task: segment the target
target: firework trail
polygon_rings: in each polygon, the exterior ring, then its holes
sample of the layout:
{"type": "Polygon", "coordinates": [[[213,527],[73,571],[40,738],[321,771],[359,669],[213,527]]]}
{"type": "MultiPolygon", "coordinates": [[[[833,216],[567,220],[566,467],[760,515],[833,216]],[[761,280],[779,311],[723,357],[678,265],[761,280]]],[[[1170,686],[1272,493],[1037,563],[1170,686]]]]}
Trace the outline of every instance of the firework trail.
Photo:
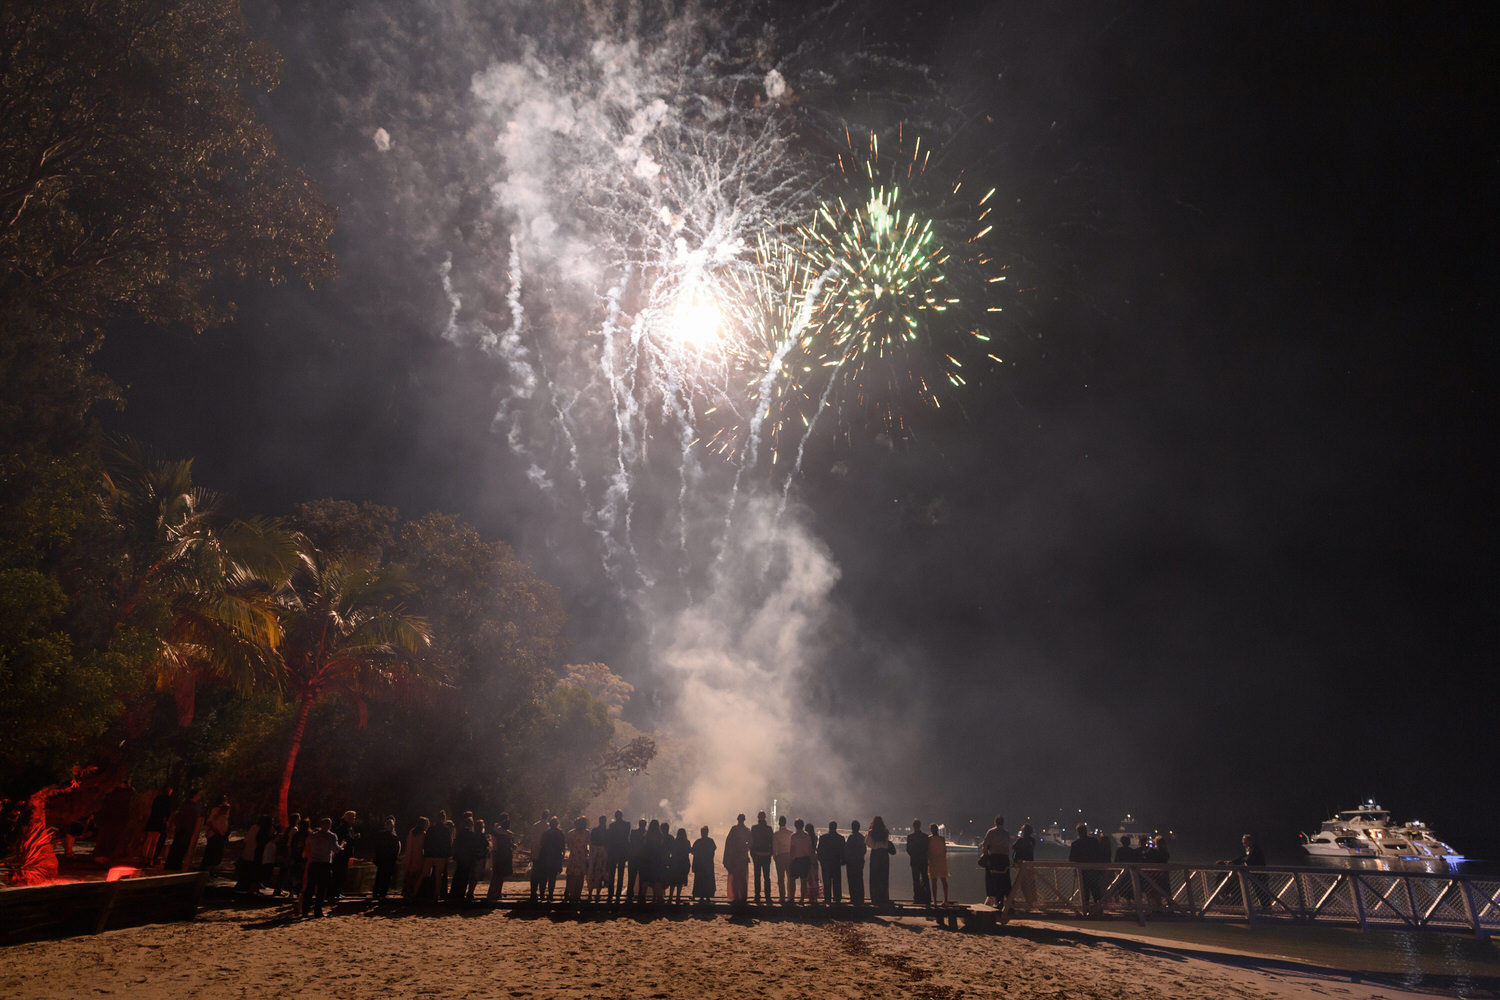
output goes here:
{"type": "Polygon", "coordinates": [[[806,214],[811,184],[792,152],[790,123],[773,98],[786,87],[754,59],[752,37],[709,44],[723,24],[713,15],[655,18],[638,13],[622,19],[585,5],[575,10],[575,32],[528,40],[518,58],[495,63],[474,79],[473,94],[493,136],[488,151],[499,167],[492,191],[495,209],[510,220],[514,262],[525,261],[534,295],[546,294],[554,331],[573,326],[579,336],[529,341],[518,265],[509,274],[510,329],[486,339],[505,360],[546,367],[552,378],[540,391],[556,396],[563,386],[605,385],[606,408],[574,397],[526,414],[506,411],[507,432],[546,463],[548,448],[565,448],[601,540],[610,574],[623,587],[652,578],[652,550],[680,564],[697,517],[694,483],[701,478],[699,423],[708,412],[743,418],[745,349],[737,342],[747,308],[737,290],[752,286],[759,266],[753,249],[764,234],[791,230],[806,214]],[[638,521],[636,483],[659,477],[668,459],[651,442],[665,431],[675,439],[676,508],[674,524],[638,521]],[[520,349],[530,341],[535,360],[520,349]]]}

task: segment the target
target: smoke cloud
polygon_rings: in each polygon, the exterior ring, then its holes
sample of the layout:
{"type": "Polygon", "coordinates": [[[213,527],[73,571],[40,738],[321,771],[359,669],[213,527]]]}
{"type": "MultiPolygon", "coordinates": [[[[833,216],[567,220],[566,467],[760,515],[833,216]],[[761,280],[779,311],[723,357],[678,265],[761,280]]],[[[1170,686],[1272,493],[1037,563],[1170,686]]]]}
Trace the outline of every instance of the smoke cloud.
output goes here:
{"type": "Polygon", "coordinates": [[[771,501],[758,497],[746,506],[713,569],[706,592],[687,606],[665,616],[660,634],[660,662],[678,693],[676,722],[698,749],[703,768],[686,790],[683,811],[693,820],[727,824],[739,812],[770,807],[772,797],[812,802],[841,814],[851,807],[848,776],[831,756],[825,735],[807,728],[806,695],[801,682],[817,666],[839,572],[826,547],[797,522],[777,519],[771,501]]]}

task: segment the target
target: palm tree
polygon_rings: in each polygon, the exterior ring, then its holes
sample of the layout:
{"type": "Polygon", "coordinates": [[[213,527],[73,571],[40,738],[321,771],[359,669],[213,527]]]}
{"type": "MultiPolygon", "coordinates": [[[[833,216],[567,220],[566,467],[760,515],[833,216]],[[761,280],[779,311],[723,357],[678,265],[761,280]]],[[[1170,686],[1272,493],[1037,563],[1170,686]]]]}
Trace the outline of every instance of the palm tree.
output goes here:
{"type": "Polygon", "coordinates": [[[423,653],[432,643],[426,620],[407,613],[397,601],[413,589],[401,574],[367,556],[355,554],[324,554],[311,549],[304,553],[303,564],[281,596],[284,636],[277,655],[285,690],[298,704],[276,804],[280,823],[286,825],[291,780],[313,705],[331,696],[346,699],[357,708],[361,728],[368,721],[367,697],[383,694],[405,694],[431,679],[423,653]]]}
{"type": "Polygon", "coordinates": [[[191,460],[171,461],[155,456],[137,442],[127,440],[113,453],[100,491],[104,514],[122,535],[122,556],[117,584],[116,626],[141,625],[155,647],[151,665],[158,689],[173,693],[181,726],[192,723],[197,683],[206,677],[225,682],[243,693],[279,683],[273,655],[282,635],[273,593],[287,582],[299,556],[297,536],[264,519],[232,520],[222,495],[192,484],[191,460]]]}

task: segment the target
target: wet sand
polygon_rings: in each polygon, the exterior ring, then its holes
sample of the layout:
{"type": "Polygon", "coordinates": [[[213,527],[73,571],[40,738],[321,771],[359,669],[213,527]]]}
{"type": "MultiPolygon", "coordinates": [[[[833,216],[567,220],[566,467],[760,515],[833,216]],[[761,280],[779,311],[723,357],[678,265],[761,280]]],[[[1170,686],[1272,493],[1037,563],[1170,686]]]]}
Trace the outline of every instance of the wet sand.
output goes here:
{"type": "Polygon", "coordinates": [[[938,1000],[1000,996],[1026,998],[1284,998],[1404,998],[1454,994],[1408,990],[1401,983],[1375,982],[1306,963],[1250,958],[1232,951],[1115,939],[1060,925],[1013,923],[1005,933],[975,934],[942,930],[917,917],[848,922],[811,917],[732,917],[724,914],[598,915],[582,919],[477,908],[467,911],[375,907],[358,900],[322,919],[298,920],[284,907],[228,906],[204,911],[196,922],[148,926],[0,949],[0,995],[11,1000],[70,997],[201,998],[278,996],[335,998],[448,997],[543,998],[851,998],[882,996],[938,1000]]]}

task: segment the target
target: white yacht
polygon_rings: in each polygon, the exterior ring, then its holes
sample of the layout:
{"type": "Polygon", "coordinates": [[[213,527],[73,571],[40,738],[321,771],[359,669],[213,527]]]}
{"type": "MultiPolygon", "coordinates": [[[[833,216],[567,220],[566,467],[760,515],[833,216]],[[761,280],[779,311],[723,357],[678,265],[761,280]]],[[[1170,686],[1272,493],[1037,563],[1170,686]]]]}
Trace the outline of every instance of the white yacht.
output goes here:
{"type": "Polygon", "coordinates": [[[1354,809],[1342,811],[1322,823],[1318,832],[1303,835],[1303,848],[1312,857],[1324,859],[1372,860],[1457,863],[1464,861],[1463,856],[1436,837],[1424,823],[1414,820],[1404,824],[1392,823],[1390,812],[1369,798],[1354,809]]]}

